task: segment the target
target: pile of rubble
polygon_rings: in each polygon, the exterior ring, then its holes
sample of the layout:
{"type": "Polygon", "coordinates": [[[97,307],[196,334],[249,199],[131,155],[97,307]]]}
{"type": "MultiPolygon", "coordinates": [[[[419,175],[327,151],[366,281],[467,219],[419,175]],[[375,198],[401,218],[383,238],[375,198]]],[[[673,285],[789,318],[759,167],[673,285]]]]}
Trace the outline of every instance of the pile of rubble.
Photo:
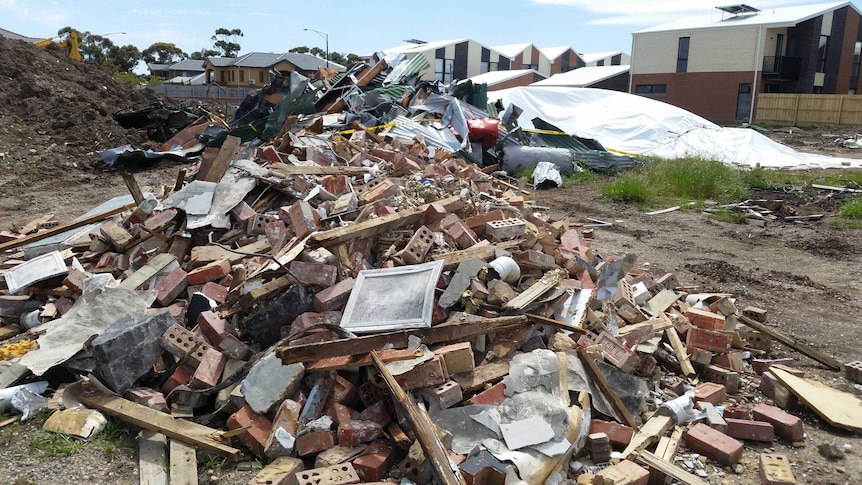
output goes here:
{"type": "MultiPolygon", "coordinates": [[[[673,481],[698,485],[708,473],[727,473],[741,458],[742,440],[802,442],[802,420],[785,411],[799,399],[833,425],[861,432],[857,410],[837,412],[822,399],[855,402],[853,397],[804,378],[788,359],[767,359],[773,338],[834,370],[841,364],[765,324],[765,310],[737,307],[733,294],[693,294],[671,274],[650,274],[636,268],[634,254],[612,261],[587,244],[597,225],[568,217],[555,220],[531,200],[531,192],[488,167],[470,163],[423,135],[464,103],[451,96],[410,91],[398,102],[434,122],[407,121],[367,130],[358,118],[346,127],[344,114],[301,116],[282,113],[280,129],[269,141],[244,143],[237,127],[172,184],[144,193],[130,174],[125,177],[131,195],[108,201],[69,224],[44,219],[1,235],[2,262],[0,404],[28,415],[46,406],[54,411],[44,429],[87,438],[98,432],[106,414],[148,430],[141,442],[141,473],[163,473],[164,436],[170,439],[170,461],[194,460],[195,449],[238,459],[248,452],[270,463],[250,483],[351,483],[406,479],[413,483],[498,484],[511,480],[619,484],[673,481]],[[83,379],[58,390],[50,401],[41,395],[51,383],[32,378],[61,367],[83,379]],[[681,443],[708,460],[676,455],[681,443]],[[760,389],[776,406],[754,392],[753,370],[760,375],[760,389]]],[[[334,82],[315,105],[321,112],[334,113],[356,104],[356,92],[334,82]]],[[[763,453],[760,472],[767,483],[793,483],[792,471],[785,456],[763,453]]],[[[179,133],[174,140],[180,147],[216,125],[202,121],[179,133]]],[[[380,75],[383,67],[345,78],[348,85],[380,75]]],[[[466,138],[448,124],[443,140],[466,138]]],[[[859,363],[848,365],[847,379],[859,380],[859,363]]]]}

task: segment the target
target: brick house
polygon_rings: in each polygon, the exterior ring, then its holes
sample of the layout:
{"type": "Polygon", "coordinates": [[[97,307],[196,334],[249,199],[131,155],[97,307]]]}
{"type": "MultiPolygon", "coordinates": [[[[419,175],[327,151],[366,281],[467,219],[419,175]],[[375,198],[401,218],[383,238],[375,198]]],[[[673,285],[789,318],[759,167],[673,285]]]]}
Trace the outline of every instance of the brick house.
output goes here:
{"type": "Polygon", "coordinates": [[[633,33],[630,92],[659,99],[683,108],[718,123],[751,119],[756,102],[757,94],[761,92],[855,94],[858,87],[860,51],[862,47],[862,28],[859,11],[850,1],[759,10],[745,4],[718,8],[710,15],[683,19],[633,33]]]}
{"type": "MultiPolygon", "coordinates": [[[[203,64],[208,82],[226,87],[250,87],[261,86],[269,82],[268,71],[274,69],[282,73],[297,72],[307,77],[315,77],[318,73],[318,69],[327,65],[326,59],[308,54],[292,53],[270,53],[252,52],[235,58],[217,57],[208,57],[203,64]]],[[[329,60],[328,67],[340,71],[346,68],[329,60]]]]}
{"type": "Polygon", "coordinates": [[[510,59],[509,70],[533,70],[547,77],[551,75],[551,63],[545,53],[530,43],[522,43],[518,44],[496,45],[490,47],[510,59]]]}
{"type": "Polygon", "coordinates": [[[413,40],[405,44],[383,50],[388,55],[404,54],[408,60],[420,55],[425,57],[430,67],[419,74],[422,81],[442,81],[447,83],[456,79],[464,79],[488,72],[509,70],[511,63],[510,59],[496,50],[470,39],[457,39],[429,42],[413,40]]]}
{"type": "Polygon", "coordinates": [[[563,73],[586,66],[585,62],[577,52],[571,46],[559,46],[538,49],[548,58],[550,65],[550,70],[548,75],[551,75],[563,73]]]}

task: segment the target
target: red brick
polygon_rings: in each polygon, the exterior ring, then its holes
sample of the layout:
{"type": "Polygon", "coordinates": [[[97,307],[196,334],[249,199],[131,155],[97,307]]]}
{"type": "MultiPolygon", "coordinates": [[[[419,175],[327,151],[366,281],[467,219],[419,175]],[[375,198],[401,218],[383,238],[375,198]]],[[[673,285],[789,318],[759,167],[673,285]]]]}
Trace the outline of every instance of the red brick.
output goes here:
{"type": "Polygon", "coordinates": [[[714,352],[726,352],[731,348],[732,336],[711,330],[693,327],[687,332],[686,345],[688,346],[714,352]]]}
{"type": "Polygon", "coordinates": [[[624,372],[631,372],[639,362],[640,360],[636,354],[624,346],[608,332],[602,331],[596,339],[596,344],[600,345],[602,349],[602,355],[606,360],[624,372]]]}
{"type": "Polygon", "coordinates": [[[84,281],[89,275],[79,270],[70,267],[70,268],[66,277],[63,281],[63,285],[72,290],[76,295],[81,295],[83,292],[84,281]]]}
{"type": "Polygon", "coordinates": [[[796,361],[791,358],[782,358],[780,359],[753,359],[751,363],[753,371],[758,374],[762,374],[768,370],[772,365],[781,364],[787,365],[791,365],[796,361]]]}
{"type": "Polygon", "coordinates": [[[353,420],[339,425],[338,430],[338,444],[342,446],[355,446],[362,443],[370,442],[383,436],[383,427],[379,424],[373,421],[357,420],[353,420]]]}
{"type": "Polygon", "coordinates": [[[219,383],[224,367],[227,358],[220,352],[211,348],[206,350],[200,364],[197,368],[190,382],[190,387],[201,389],[205,389],[213,387],[219,383]]]}
{"type": "Polygon", "coordinates": [[[317,325],[328,325],[339,326],[342,317],[342,313],[338,311],[330,311],[321,313],[311,312],[306,312],[300,315],[293,321],[291,330],[294,332],[305,330],[317,325]]]}
{"type": "Polygon", "coordinates": [[[526,226],[523,220],[515,218],[509,218],[507,219],[487,222],[485,225],[485,234],[488,239],[493,242],[497,242],[506,240],[519,238],[525,234],[526,226]]]}
{"type": "Polygon", "coordinates": [[[334,176],[328,176],[318,179],[318,182],[329,192],[336,195],[340,195],[348,192],[350,184],[349,179],[346,175],[336,175],[334,176]]]}
{"type": "Polygon", "coordinates": [[[799,441],[803,439],[804,435],[802,420],[776,407],[768,405],[764,403],[760,403],[752,409],[752,416],[754,420],[767,422],[772,424],[775,430],[775,434],[781,438],[791,442],[799,441]]]}
{"type": "Polygon", "coordinates": [[[440,357],[435,355],[432,359],[417,365],[408,371],[396,376],[396,381],[406,390],[410,390],[439,385],[444,383],[448,377],[443,369],[440,357]]]}
{"type": "Polygon", "coordinates": [[[216,346],[220,345],[226,335],[231,335],[236,336],[236,332],[230,323],[226,320],[222,318],[216,313],[212,311],[203,311],[199,316],[197,320],[197,324],[206,337],[216,346]]]}
{"type": "Polygon", "coordinates": [[[592,433],[587,436],[588,448],[589,454],[593,461],[597,463],[609,461],[613,450],[608,436],[604,433],[592,433]]]}
{"type": "Polygon", "coordinates": [[[301,239],[309,234],[318,230],[319,228],[320,215],[308,202],[300,200],[296,202],[287,209],[287,217],[290,223],[291,228],[296,236],[301,239]]]}
{"type": "Polygon", "coordinates": [[[540,251],[532,250],[526,250],[516,255],[515,259],[519,264],[520,266],[525,267],[523,266],[547,270],[557,267],[554,257],[540,251]]]}
{"type": "Polygon", "coordinates": [[[706,382],[695,387],[695,392],[694,401],[696,402],[703,401],[708,402],[714,405],[718,405],[727,399],[726,386],[719,384],[710,382],[706,382]]]}
{"type": "Polygon", "coordinates": [[[245,223],[256,216],[256,212],[245,202],[241,202],[231,210],[231,213],[237,221],[241,223],[245,223]]]}
{"type": "Polygon", "coordinates": [[[262,157],[272,163],[283,163],[281,157],[276,148],[272,145],[269,145],[261,150],[262,157]]]}
{"type": "Polygon", "coordinates": [[[465,372],[473,371],[475,367],[475,359],[471,344],[468,342],[462,342],[438,348],[432,351],[443,359],[446,370],[449,375],[453,375],[465,372]]]}
{"type": "Polygon", "coordinates": [[[796,485],[796,481],[791,468],[790,462],[786,456],[781,454],[761,453],[759,458],[761,485],[796,485]]]}
{"type": "Polygon", "coordinates": [[[328,407],[326,414],[333,418],[333,421],[338,425],[344,424],[350,421],[355,420],[362,419],[357,412],[340,403],[334,403],[328,407]]]}
{"type": "Polygon", "coordinates": [[[336,374],[332,388],[327,399],[327,404],[339,403],[340,404],[345,404],[351,401],[355,395],[356,391],[356,387],[351,382],[340,375],[336,374]]]}
{"type": "Polygon", "coordinates": [[[786,387],[778,381],[776,377],[770,372],[764,372],[761,376],[759,390],[765,395],[774,401],[777,406],[786,409],[798,406],[798,397],[790,393],[786,387]]]}
{"type": "Polygon", "coordinates": [[[422,224],[429,227],[433,231],[439,229],[439,222],[449,213],[443,206],[431,202],[423,215],[422,224]]]}
{"type": "Polygon", "coordinates": [[[69,298],[65,297],[61,297],[55,301],[55,305],[57,309],[61,315],[65,315],[71,309],[74,304],[69,298]]]}
{"type": "Polygon", "coordinates": [[[736,419],[750,419],[750,410],[746,408],[742,407],[725,407],[724,410],[723,415],[725,419],[729,418],[736,419]]]}
{"type": "Polygon", "coordinates": [[[380,400],[366,407],[359,415],[359,420],[366,420],[375,422],[384,427],[390,424],[394,420],[387,407],[385,400],[380,400]]]}
{"type": "Polygon", "coordinates": [[[398,189],[390,179],[386,178],[376,178],[360,188],[357,192],[357,194],[360,205],[368,204],[388,196],[396,194],[398,189]]]}
{"type": "Polygon", "coordinates": [[[231,265],[229,259],[224,259],[216,261],[195,269],[188,273],[188,284],[193,286],[196,285],[201,285],[207,282],[218,280],[230,274],[231,265]]]}
{"type": "Polygon", "coordinates": [[[265,445],[272,426],[271,422],[263,416],[256,413],[247,405],[246,405],[230,416],[227,422],[227,429],[232,430],[247,428],[239,434],[239,441],[257,456],[264,456],[265,445]]]}
{"type": "Polygon", "coordinates": [[[160,346],[178,358],[183,358],[188,354],[187,364],[197,367],[203,357],[205,351],[212,348],[210,345],[204,342],[189,330],[177,324],[172,324],[164,334],[159,338],[160,346]]]}
{"type": "Polygon", "coordinates": [[[502,210],[497,209],[481,214],[469,217],[464,220],[465,225],[477,233],[480,233],[484,234],[485,226],[486,222],[496,221],[505,219],[505,215],[502,210]]]}
{"type": "Polygon", "coordinates": [[[176,216],[178,211],[174,208],[170,208],[154,214],[144,221],[143,226],[150,231],[157,231],[168,226],[168,225],[176,216]]]}
{"type": "Polygon", "coordinates": [[[686,446],[699,453],[724,465],[733,465],[739,462],[742,456],[743,448],[743,444],[736,440],[709,427],[703,423],[699,423],[687,431],[685,438],[686,446]]]}
{"type": "Polygon", "coordinates": [[[726,418],[727,428],[726,434],[734,438],[753,441],[772,442],[774,439],[774,427],[769,423],[765,422],[730,418],[726,418]]]}
{"type": "Polygon", "coordinates": [[[498,383],[468,399],[465,403],[467,405],[496,405],[501,403],[504,399],[505,384],[502,382],[498,383]]]}
{"type": "Polygon", "coordinates": [[[164,394],[153,389],[149,388],[132,388],[127,391],[124,397],[129,400],[161,412],[167,412],[169,411],[164,394]]]}
{"type": "Polygon", "coordinates": [[[298,472],[294,474],[294,481],[290,482],[290,485],[316,485],[320,484],[333,485],[340,485],[358,483],[360,480],[356,472],[351,463],[342,463],[340,464],[298,472]]]}
{"type": "Polygon", "coordinates": [[[373,481],[380,481],[385,478],[390,467],[394,464],[396,456],[396,448],[391,442],[383,440],[378,440],[371,443],[361,456],[355,459],[352,463],[360,478],[366,482],[373,481]]]}
{"type": "Polygon", "coordinates": [[[292,261],[289,266],[290,275],[301,283],[308,285],[326,288],[333,286],[336,282],[337,276],[337,268],[331,265],[308,262],[296,261],[292,261]]]}
{"type": "Polygon", "coordinates": [[[700,370],[700,375],[704,380],[724,385],[728,394],[737,394],[741,382],[739,373],[713,365],[707,365],[700,370]]]}
{"type": "Polygon", "coordinates": [[[329,431],[312,431],[304,434],[296,439],[296,448],[298,456],[306,456],[318,453],[322,451],[333,447],[337,444],[335,432],[329,431]]]}
{"type": "Polygon", "coordinates": [[[685,315],[694,326],[701,328],[715,330],[724,330],[725,324],[725,317],[722,315],[698,308],[692,307],[686,310],[685,315]]]}
{"type": "Polygon", "coordinates": [[[592,419],[590,423],[589,433],[603,433],[607,435],[612,445],[619,448],[624,448],[629,444],[636,431],[630,427],[620,424],[596,419],[592,419]]]}
{"type": "Polygon", "coordinates": [[[346,278],[336,284],[317,293],[314,298],[314,307],[317,312],[321,312],[339,310],[346,304],[354,285],[355,281],[353,278],[346,278]]]}
{"type": "Polygon", "coordinates": [[[424,262],[427,253],[433,245],[434,241],[434,233],[425,226],[421,226],[413,235],[404,249],[401,254],[402,259],[409,264],[418,264],[424,262]]]}
{"type": "Polygon", "coordinates": [[[223,335],[222,341],[219,343],[219,347],[229,358],[237,360],[246,360],[253,354],[252,350],[235,336],[231,334],[223,335]]]}
{"type": "Polygon", "coordinates": [[[623,460],[618,463],[602,470],[597,473],[595,477],[601,477],[602,483],[615,483],[630,485],[647,485],[649,480],[650,472],[646,469],[629,460],[623,460]]]}
{"type": "Polygon", "coordinates": [[[720,367],[737,372],[743,372],[744,368],[741,351],[732,351],[731,352],[720,354],[716,354],[712,361],[712,363],[720,367]]]}
{"type": "Polygon", "coordinates": [[[208,282],[203,285],[200,291],[202,293],[211,299],[215,301],[220,304],[224,302],[227,298],[228,294],[228,288],[218,283],[214,282],[208,282]]]}
{"type": "Polygon", "coordinates": [[[462,390],[459,384],[450,380],[438,386],[423,388],[423,394],[429,402],[436,402],[439,407],[444,409],[452,406],[460,402],[463,398],[462,390]]]}

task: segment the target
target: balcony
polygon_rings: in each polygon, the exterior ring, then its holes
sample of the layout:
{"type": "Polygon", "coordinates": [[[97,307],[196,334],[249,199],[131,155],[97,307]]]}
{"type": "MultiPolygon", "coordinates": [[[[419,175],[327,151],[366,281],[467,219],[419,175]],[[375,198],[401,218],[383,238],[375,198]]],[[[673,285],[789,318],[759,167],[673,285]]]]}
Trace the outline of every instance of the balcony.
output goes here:
{"type": "Polygon", "coordinates": [[[800,76],[801,66],[801,57],[775,56],[765,56],[763,59],[762,73],[764,78],[792,81],[798,80],[800,76]]]}

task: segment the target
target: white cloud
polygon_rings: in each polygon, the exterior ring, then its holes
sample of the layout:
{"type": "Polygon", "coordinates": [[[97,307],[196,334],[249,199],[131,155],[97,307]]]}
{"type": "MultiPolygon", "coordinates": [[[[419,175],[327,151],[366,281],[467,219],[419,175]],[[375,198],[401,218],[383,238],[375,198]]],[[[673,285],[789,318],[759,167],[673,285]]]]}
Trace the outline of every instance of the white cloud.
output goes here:
{"type": "Polygon", "coordinates": [[[52,35],[57,28],[61,28],[56,25],[65,25],[69,17],[65,11],[60,6],[54,5],[49,8],[40,7],[38,3],[20,2],[17,0],[0,0],[0,12],[6,12],[7,15],[15,19],[40,25],[50,26],[55,30],[50,32],[52,35]],[[35,5],[40,8],[31,8],[35,5]]]}
{"type": "MultiPolygon", "coordinates": [[[[592,14],[593,18],[586,22],[591,25],[651,25],[666,22],[693,15],[709,15],[715,13],[715,5],[734,4],[732,0],[724,2],[713,0],[670,0],[658,2],[651,0],[607,0],[600,2],[593,0],[528,0],[532,3],[537,5],[571,7],[592,14]]],[[[812,0],[761,0],[754,6],[762,10],[784,6],[812,3],[812,0]]]]}

